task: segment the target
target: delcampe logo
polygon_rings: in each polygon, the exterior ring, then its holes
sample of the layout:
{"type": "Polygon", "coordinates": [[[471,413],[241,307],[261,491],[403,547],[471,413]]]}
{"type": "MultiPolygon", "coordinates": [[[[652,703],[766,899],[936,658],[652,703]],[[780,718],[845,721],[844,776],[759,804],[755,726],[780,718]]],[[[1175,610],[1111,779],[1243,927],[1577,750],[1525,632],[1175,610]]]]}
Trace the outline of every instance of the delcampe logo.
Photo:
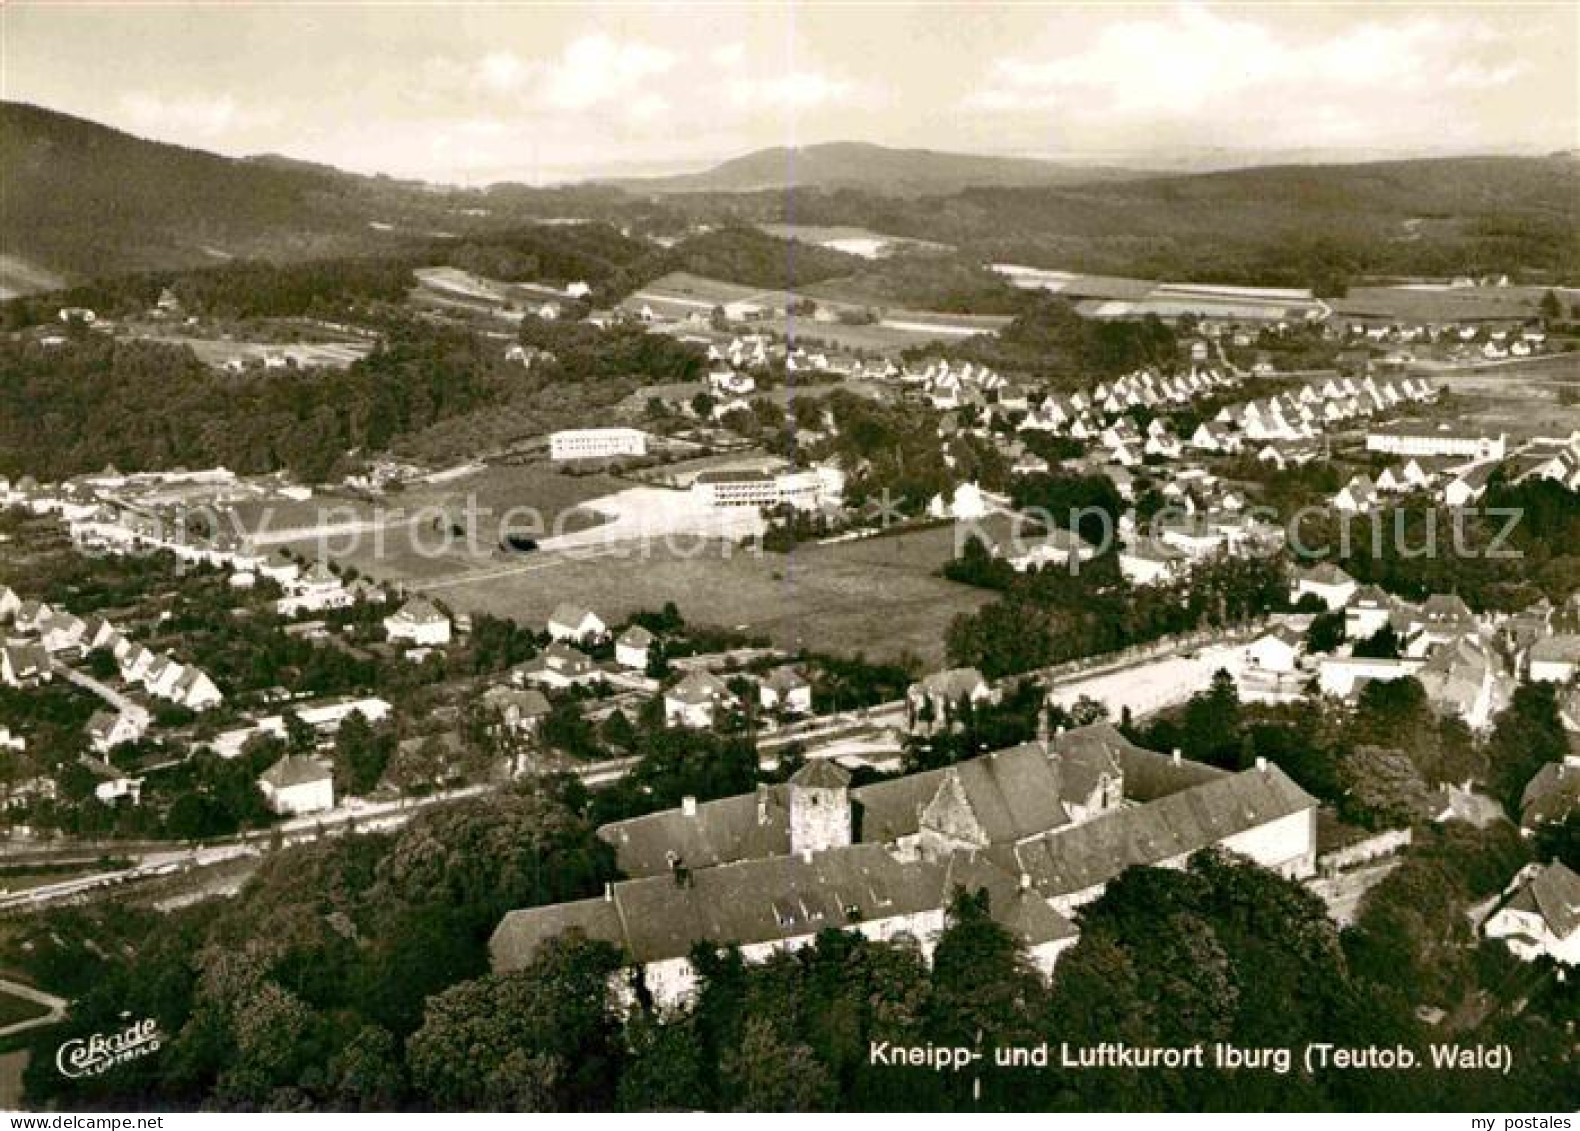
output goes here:
{"type": "Polygon", "coordinates": [[[133,1023],[123,1030],[107,1034],[99,1033],[65,1042],[57,1049],[56,1060],[58,1070],[66,1077],[79,1078],[99,1075],[116,1066],[158,1051],[164,1038],[157,1021],[151,1017],[133,1023]]]}

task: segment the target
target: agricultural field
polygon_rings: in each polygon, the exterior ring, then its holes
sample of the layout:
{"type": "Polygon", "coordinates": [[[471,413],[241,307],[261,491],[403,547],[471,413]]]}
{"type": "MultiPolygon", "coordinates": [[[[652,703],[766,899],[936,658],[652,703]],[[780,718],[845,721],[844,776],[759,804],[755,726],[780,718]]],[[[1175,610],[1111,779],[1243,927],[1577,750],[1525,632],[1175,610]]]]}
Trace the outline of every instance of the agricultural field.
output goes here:
{"type": "Polygon", "coordinates": [[[1580,429],[1580,353],[1551,356],[1543,359],[1464,369],[1434,368],[1429,373],[1432,381],[1455,395],[1450,410],[1455,420],[1470,422],[1488,430],[1506,432],[1513,442],[1536,436],[1561,436],[1580,429]]]}
{"type": "Polygon", "coordinates": [[[895,659],[910,653],[934,668],[942,663],[944,631],[955,614],[976,610],[991,594],[935,577],[921,560],[896,561],[893,568],[877,568],[844,545],[809,548],[784,555],[748,553],[740,547],[716,542],[699,546],[692,556],[663,547],[616,549],[598,558],[585,553],[545,553],[520,556],[518,564],[471,578],[462,575],[424,589],[458,610],[512,616],[528,624],[542,624],[561,601],[583,603],[612,620],[674,600],[687,620],[767,635],[777,646],[895,659]]]}
{"type": "MultiPolygon", "coordinates": [[[[1538,306],[1547,288],[1528,286],[1436,288],[1407,286],[1380,286],[1376,287],[1350,287],[1345,297],[1328,300],[1336,317],[1392,318],[1404,322],[1429,323],[1494,319],[1530,319],[1538,316],[1538,306]]],[[[1558,297],[1568,306],[1580,300],[1580,291],[1557,288],[1558,297]]]]}
{"type": "Polygon", "coordinates": [[[366,547],[336,558],[377,578],[419,588],[457,611],[511,616],[529,625],[541,625],[560,602],[581,602],[612,621],[674,600],[689,621],[763,634],[780,646],[893,659],[912,654],[930,666],[942,665],[944,632],[954,615],[974,610],[991,598],[988,593],[942,579],[937,572],[953,551],[953,530],[939,525],[900,535],[799,548],[787,555],[749,551],[736,543],[675,538],[620,545],[522,553],[456,551],[440,557],[424,557],[393,544],[389,553],[375,557],[366,547]]]}

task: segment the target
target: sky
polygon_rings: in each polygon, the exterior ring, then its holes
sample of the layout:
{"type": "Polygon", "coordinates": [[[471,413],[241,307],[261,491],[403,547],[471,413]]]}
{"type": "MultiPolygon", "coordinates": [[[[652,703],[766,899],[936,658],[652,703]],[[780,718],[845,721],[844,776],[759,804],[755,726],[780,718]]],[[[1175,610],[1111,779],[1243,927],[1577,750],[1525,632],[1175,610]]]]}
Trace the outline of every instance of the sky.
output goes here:
{"type": "Polygon", "coordinates": [[[1314,4],[742,3],[76,3],[69,0],[13,0],[0,6],[0,96],[76,114],[147,137],[233,155],[278,153],[362,172],[471,184],[508,180],[543,183],[591,176],[691,170],[759,148],[846,139],[957,151],[1161,163],[1212,149],[1248,157],[1540,152],[1580,147],[1580,5],[1573,3],[1314,4]]]}

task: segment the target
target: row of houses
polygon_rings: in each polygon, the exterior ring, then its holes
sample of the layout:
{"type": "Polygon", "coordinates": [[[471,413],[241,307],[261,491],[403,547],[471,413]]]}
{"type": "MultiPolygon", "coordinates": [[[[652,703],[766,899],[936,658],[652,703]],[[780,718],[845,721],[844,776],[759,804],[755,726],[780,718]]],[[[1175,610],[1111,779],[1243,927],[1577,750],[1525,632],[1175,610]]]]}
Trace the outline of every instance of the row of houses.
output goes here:
{"type": "Polygon", "coordinates": [[[14,632],[26,639],[7,642],[4,661],[0,661],[0,675],[8,685],[21,686],[47,679],[52,661],[74,659],[101,648],[115,657],[123,681],[141,685],[148,694],[200,712],[222,703],[223,695],[207,674],[194,665],[183,664],[168,655],[160,655],[133,641],[103,617],[82,618],[38,601],[24,600],[10,587],[0,587],[0,623],[9,622],[14,632]]]}

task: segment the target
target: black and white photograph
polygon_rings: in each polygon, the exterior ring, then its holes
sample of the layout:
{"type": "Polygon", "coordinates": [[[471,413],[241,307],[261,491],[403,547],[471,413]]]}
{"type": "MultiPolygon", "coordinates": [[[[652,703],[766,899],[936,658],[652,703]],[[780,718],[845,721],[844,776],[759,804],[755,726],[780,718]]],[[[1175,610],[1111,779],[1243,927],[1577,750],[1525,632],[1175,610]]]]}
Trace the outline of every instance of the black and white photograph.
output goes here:
{"type": "Polygon", "coordinates": [[[1075,1129],[1208,1113],[1416,1113],[1464,1131],[1575,1131],[1580,1101],[1580,2],[1338,2],[3,0],[0,4],[0,1110],[9,1128],[201,1131],[251,1112],[381,1119],[396,1113],[1052,1113],[1075,1129]]]}

